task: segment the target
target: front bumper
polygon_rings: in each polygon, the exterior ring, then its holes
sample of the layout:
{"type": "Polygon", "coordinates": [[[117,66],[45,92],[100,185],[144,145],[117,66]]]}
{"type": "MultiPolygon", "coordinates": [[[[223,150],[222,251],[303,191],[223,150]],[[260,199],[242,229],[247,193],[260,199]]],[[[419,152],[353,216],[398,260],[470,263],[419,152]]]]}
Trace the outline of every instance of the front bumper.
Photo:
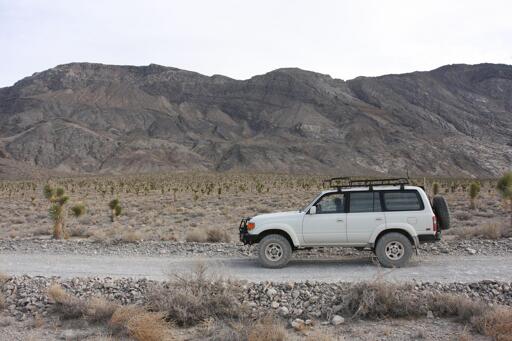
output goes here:
{"type": "Polygon", "coordinates": [[[241,242],[245,245],[249,245],[253,244],[257,242],[257,235],[253,235],[249,233],[247,227],[247,222],[252,218],[248,217],[247,218],[243,218],[240,223],[239,230],[239,238],[241,242]]]}

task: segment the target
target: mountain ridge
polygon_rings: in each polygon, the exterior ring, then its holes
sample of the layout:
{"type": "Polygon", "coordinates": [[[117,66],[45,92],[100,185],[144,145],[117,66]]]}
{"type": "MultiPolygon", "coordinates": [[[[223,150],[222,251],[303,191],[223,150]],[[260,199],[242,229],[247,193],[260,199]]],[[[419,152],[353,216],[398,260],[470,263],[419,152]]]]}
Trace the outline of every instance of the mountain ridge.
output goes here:
{"type": "Polygon", "coordinates": [[[298,68],[282,68],[244,80],[238,80],[220,75],[206,76],[195,72],[153,64],[146,66],[128,66],[93,63],[68,63],[34,74],[0,90],[0,177],[8,177],[20,164],[34,169],[66,173],[113,173],[158,172],[181,170],[256,171],[348,174],[406,174],[445,176],[496,176],[512,166],[512,66],[503,64],[451,64],[433,70],[344,80],[298,68]]]}

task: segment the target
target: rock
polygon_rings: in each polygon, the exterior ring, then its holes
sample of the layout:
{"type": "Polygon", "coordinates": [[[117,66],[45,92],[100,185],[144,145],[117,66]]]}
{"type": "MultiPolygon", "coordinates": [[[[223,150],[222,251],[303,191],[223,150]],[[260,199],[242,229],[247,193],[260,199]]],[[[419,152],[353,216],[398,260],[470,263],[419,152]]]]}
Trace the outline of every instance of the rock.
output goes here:
{"type": "Polygon", "coordinates": [[[434,316],[433,312],[429,310],[427,313],[427,318],[429,319],[433,319],[434,317],[434,316]]]}
{"type": "Polygon", "coordinates": [[[469,248],[466,248],[466,250],[469,254],[473,255],[477,253],[477,251],[475,249],[471,248],[467,247],[469,248]]]}
{"type": "Polygon", "coordinates": [[[60,339],[65,340],[81,340],[89,337],[94,335],[95,333],[94,331],[90,330],[75,330],[67,329],[60,333],[61,334],[57,337],[60,339]]]}
{"type": "Polygon", "coordinates": [[[284,317],[288,316],[289,314],[289,309],[287,307],[283,306],[278,309],[279,316],[280,315],[284,317]]]}
{"type": "Polygon", "coordinates": [[[304,320],[300,319],[296,319],[291,322],[291,325],[295,330],[299,331],[304,329],[305,324],[304,320]]]}
{"type": "Polygon", "coordinates": [[[338,315],[334,315],[332,319],[331,320],[331,324],[337,326],[335,325],[339,325],[345,322],[345,319],[342,317],[338,315]]]}
{"type": "Polygon", "coordinates": [[[267,293],[266,291],[267,296],[271,298],[277,294],[277,290],[273,288],[271,288],[267,289],[267,293]]]}
{"type": "Polygon", "coordinates": [[[271,307],[275,309],[279,307],[281,305],[277,302],[273,301],[271,304],[271,307]]]}

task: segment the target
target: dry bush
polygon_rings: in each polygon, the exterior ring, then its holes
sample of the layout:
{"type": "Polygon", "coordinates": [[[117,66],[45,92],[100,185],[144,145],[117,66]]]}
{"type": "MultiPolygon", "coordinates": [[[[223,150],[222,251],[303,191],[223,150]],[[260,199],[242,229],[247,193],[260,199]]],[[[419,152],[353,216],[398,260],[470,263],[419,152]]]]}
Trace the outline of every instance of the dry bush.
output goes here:
{"type": "Polygon", "coordinates": [[[90,320],[93,322],[106,322],[110,320],[113,314],[119,306],[112,302],[105,300],[104,298],[94,297],[87,304],[85,314],[88,320],[90,320]]]}
{"type": "Polygon", "coordinates": [[[120,236],[120,240],[124,241],[125,242],[135,242],[139,241],[143,239],[143,235],[138,231],[126,231],[120,236]]]}
{"type": "Polygon", "coordinates": [[[207,237],[204,232],[198,229],[193,229],[195,230],[188,231],[185,238],[187,242],[197,242],[202,243],[206,242],[206,239],[207,237]]]}
{"type": "Polygon", "coordinates": [[[198,330],[202,336],[211,341],[283,341],[288,339],[288,335],[284,326],[278,319],[271,316],[268,316],[256,321],[248,320],[246,317],[236,321],[221,321],[211,318],[204,321],[198,330]]]}
{"type": "Polygon", "coordinates": [[[126,306],[122,306],[115,310],[108,325],[115,331],[119,331],[122,330],[132,316],[143,313],[144,309],[142,307],[134,305],[128,305],[126,306]]]}
{"type": "Polygon", "coordinates": [[[241,290],[237,283],[206,275],[206,266],[200,263],[194,273],[190,275],[182,277],[177,277],[167,283],[154,286],[149,292],[148,299],[151,310],[165,312],[168,319],[174,321],[181,326],[192,326],[210,318],[222,319],[227,318],[236,318],[243,315],[243,308],[235,295],[241,290]]]}
{"type": "Polygon", "coordinates": [[[161,341],[174,339],[170,329],[164,319],[165,314],[157,312],[143,312],[145,313],[137,314],[128,320],[126,327],[130,335],[136,339],[142,341],[161,341]]]}
{"type": "Polygon", "coordinates": [[[266,317],[259,321],[251,327],[248,333],[247,341],[283,341],[287,339],[287,334],[286,330],[282,324],[275,319],[271,317],[266,317]]]}
{"type": "Polygon", "coordinates": [[[86,303],[83,301],[67,293],[59,285],[55,284],[48,289],[48,295],[54,302],[54,309],[59,315],[65,319],[70,319],[79,318],[83,316],[86,311],[86,303]]]}
{"type": "Polygon", "coordinates": [[[455,234],[459,237],[464,238],[475,238],[475,237],[494,240],[509,236],[508,235],[508,231],[503,225],[495,223],[487,223],[487,224],[474,227],[471,228],[467,227],[453,230],[453,234],[455,234]]]}
{"type": "Polygon", "coordinates": [[[152,341],[173,340],[174,338],[171,330],[168,325],[164,320],[165,314],[161,312],[149,312],[140,306],[131,305],[119,307],[112,315],[109,326],[117,333],[124,331],[134,338],[141,341],[152,341]]]}
{"type": "Polygon", "coordinates": [[[477,331],[485,335],[490,336],[495,340],[500,341],[512,341],[512,309],[509,307],[493,307],[495,308],[489,309],[482,314],[474,317],[471,322],[477,331]]]}
{"type": "Polygon", "coordinates": [[[206,240],[209,242],[215,243],[224,242],[230,242],[230,236],[226,230],[220,229],[218,228],[208,229],[206,240]]]}
{"type": "Polygon", "coordinates": [[[396,318],[426,315],[427,311],[425,301],[422,296],[414,295],[409,288],[382,281],[375,281],[373,282],[363,282],[355,284],[343,298],[344,309],[354,317],[373,318],[379,319],[389,317],[396,318]]]}
{"type": "Polygon", "coordinates": [[[4,297],[3,293],[0,292],[0,311],[4,309],[5,309],[6,303],[5,297],[4,297]]]}
{"type": "Polygon", "coordinates": [[[450,294],[433,294],[429,303],[431,311],[435,312],[438,316],[455,317],[462,322],[470,322],[473,317],[482,315],[488,308],[487,303],[477,300],[473,300],[466,297],[450,294]]]}
{"type": "Polygon", "coordinates": [[[8,275],[3,273],[0,273],[0,285],[2,285],[8,281],[10,280],[11,276],[8,275]]]}

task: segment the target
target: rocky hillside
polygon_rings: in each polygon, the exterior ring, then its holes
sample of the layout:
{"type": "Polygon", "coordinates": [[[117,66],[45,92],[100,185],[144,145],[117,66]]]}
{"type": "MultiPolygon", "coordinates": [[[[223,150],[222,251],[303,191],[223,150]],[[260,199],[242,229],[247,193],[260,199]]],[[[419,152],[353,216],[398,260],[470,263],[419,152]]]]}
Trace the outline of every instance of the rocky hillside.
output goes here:
{"type": "Polygon", "coordinates": [[[79,63],[58,66],[23,79],[11,87],[0,88],[0,177],[38,172],[83,173],[158,172],[176,170],[226,170],[333,173],[338,174],[388,174],[435,175],[492,176],[512,166],[512,66],[490,64],[445,66],[432,71],[376,77],[360,77],[347,81],[299,69],[280,69],[246,80],[236,80],[218,75],[208,77],[197,73],[156,65],[137,67],[79,63]]]}

